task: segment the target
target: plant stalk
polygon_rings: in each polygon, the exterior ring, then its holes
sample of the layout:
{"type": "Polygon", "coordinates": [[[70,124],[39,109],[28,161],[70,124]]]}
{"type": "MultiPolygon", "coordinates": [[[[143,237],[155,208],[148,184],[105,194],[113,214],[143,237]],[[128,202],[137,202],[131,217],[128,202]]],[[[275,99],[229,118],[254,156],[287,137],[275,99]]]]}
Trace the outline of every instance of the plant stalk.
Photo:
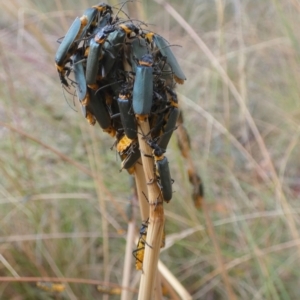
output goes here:
{"type": "Polygon", "coordinates": [[[147,143],[145,136],[150,130],[148,119],[137,118],[138,128],[138,136],[144,173],[147,185],[149,206],[150,210],[149,220],[143,265],[143,272],[141,278],[138,300],[144,300],[153,299],[156,280],[157,267],[164,225],[164,217],[163,200],[160,189],[157,183],[156,176],[154,169],[154,159],[152,155],[152,150],[147,143]]]}

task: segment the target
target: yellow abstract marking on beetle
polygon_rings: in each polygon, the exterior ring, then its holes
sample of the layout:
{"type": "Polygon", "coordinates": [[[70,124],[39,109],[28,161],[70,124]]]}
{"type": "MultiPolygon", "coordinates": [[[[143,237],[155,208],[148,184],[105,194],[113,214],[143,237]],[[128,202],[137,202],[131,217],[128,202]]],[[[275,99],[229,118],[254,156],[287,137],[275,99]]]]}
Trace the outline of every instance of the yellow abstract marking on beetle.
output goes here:
{"type": "Polygon", "coordinates": [[[118,26],[124,30],[126,34],[129,34],[133,31],[124,24],[121,24],[118,26]]]}
{"type": "Polygon", "coordinates": [[[153,39],[154,33],[150,32],[146,34],[145,35],[144,39],[149,43],[152,43],[153,39]]]}
{"type": "Polygon", "coordinates": [[[92,89],[93,90],[97,91],[99,89],[99,85],[96,83],[92,84],[88,84],[88,87],[92,89]]]}
{"type": "Polygon", "coordinates": [[[88,47],[90,46],[86,47],[84,54],[84,57],[88,57],[89,51],[90,51],[90,47],[88,47]]]}
{"type": "Polygon", "coordinates": [[[129,148],[133,141],[132,139],[129,139],[125,134],[117,144],[117,149],[118,153],[122,154],[129,148]]]}
{"type": "Polygon", "coordinates": [[[83,106],[87,106],[90,102],[90,96],[89,92],[87,92],[85,97],[82,101],[81,103],[83,106]]]}
{"type": "Polygon", "coordinates": [[[111,126],[107,127],[109,128],[103,129],[103,132],[107,132],[111,137],[114,137],[116,135],[116,131],[115,128],[114,128],[111,126]]]}
{"type": "Polygon", "coordinates": [[[83,27],[87,25],[88,23],[88,17],[86,15],[82,15],[84,16],[80,17],[81,25],[81,27],[77,36],[80,34],[81,34],[83,27]]]}
{"type": "Polygon", "coordinates": [[[89,124],[91,125],[95,125],[96,121],[96,120],[93,114],[88,111],[87,110],[86,117],[86,118],[89,124]]]}
{"type": "Polygon", "coordinates": [[[142,240],[146,238],[146,234],[145,233],[144,237],[140,237],[138,242],[136,252],[135,251],[136,265],[135,263],[136,270],[142,270],[143,261],[144,257],[145,247],[145,240],[142,240]]]}
{"type": "Polygon", "coordinates": [[[181,84],[181,85],[184,84],[184,80],[179,78],[180,77],[178,77],[174,75],[174,80],[175,78],[176,83],[181,84]]]}
{"type": "MultiPolygon", "coordinates": [[[[137,245],[137,249],[133,251],[133,254],[136,259],[136,263],[135,264],[136,270],[142,270],[142,268],[144,257],[145,249],[147,234],[148,225],[148,221],[144,222],[143,221],[140,231],[140,236],[137,245]]],[[[163,234],[161,243],[161,247],[162,249],[165,245],[165,230],[163,230],[163,234]]]]}

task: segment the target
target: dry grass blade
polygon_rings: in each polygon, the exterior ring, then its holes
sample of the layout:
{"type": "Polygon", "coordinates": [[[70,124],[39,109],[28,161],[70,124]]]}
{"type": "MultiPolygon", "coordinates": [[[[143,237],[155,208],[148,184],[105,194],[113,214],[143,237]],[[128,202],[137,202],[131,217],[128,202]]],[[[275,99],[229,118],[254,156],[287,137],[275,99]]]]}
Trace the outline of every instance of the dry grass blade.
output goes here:
{"type": "Polygon", "coordinates": [[[148,192],[148,198],[150,209],[149,221],[143,265],[143,272],[142,274],[138,299],[142,300],[152,299],[156,280],[157,267],[164,224],[164,218],[163,201],[160,189],[157,184],[156,180],[156,176],[154,173],[154,162],[151,149],[147,143],[144,137],[150,130],[148,119],[145,121],[138,120],[138,129],[139,133],[138,135],[140,150],[142,154],[142,161],[148,192]]]}
{"type": "Polygon", "coordinates": [[[238,299],[237,298],[233,290],[231,281],[230,281],[228,272],[226,270],[221,251],[219,243],[210,217],[209,212],[207,208],[207,203],[206,205],[205,200],[202,205],[206,221],[208,232],[214,246],[215,253],[218,266],[219,267],[221,271],[221,275],[225,285],[227,293],[229,299],[234,300],[238,299]]]}
{"type": "MultiPolygon", "coordinates": [[[[122,286],[124,286],[128,287],[130,284],[130,275],[132,272],[132,257],[133,259],[132,252],[132,247],[134,239],[135,233],[135,225],[134,218],[131,219],[133,220],[129,220],[128,225],[126,241],[126,246],[124,260],[124,264],[122,280],[122,286]]],[[[131,293],[127,290],[123,289],[122,292],[121,296],[121,300],[125,300],[133,298],[132,297],[131,293]]]]}
{"type": "Polygon", "coordinates": [[[133,293],[137,293],[137,290],[132,289],[125,287],[123,287],[117,284],[96,280],[79,278],[68,278],[64,277],[60,278],[56,277],[17,277],[19,278],[11,277],[0,277],[0,282],[44,282],[65,283],[73,283],[78,284],[95,285],[108,286],[113,288],[117,288],[126,289],[131,292],[133,293]]]}

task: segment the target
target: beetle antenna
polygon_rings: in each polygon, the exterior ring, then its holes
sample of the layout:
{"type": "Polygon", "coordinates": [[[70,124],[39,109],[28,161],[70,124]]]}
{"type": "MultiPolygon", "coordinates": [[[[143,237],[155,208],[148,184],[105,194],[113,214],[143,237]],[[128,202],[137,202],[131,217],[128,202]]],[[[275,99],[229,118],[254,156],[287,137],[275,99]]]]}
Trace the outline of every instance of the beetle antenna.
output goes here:
{"type": "Polygon", "coordinates": [[[101,90],[107,87],[114,85],[114,84],[123,82],[123,80],[119,80],[119,81],[114,82],[103,86],[98,89],[95,93],[96,94],[101,90]]]}
{"type": "Polygon", "coordinates": [[[65,100],[68,105],[73,111],[77,112],[78,111],[74,108],[75,104],[74,99],[75,95],[75,91],[74,93],[72,93],[69,91],[63,86],[62,92],[65,100]],[[70,94],[72,95],[73,99],[73,106],[71,106],[65,94],[65,90],[66,91],[70,94]]]}
{"type": "Polygon", "coordinates": [[[121,10],[128,19],[129,21],[130,19],[130,18],[128,14],[124,11],[122,9],[125,5],[126,4],[129,2],[133,2],[133,0],[129,0],[127,1],[118,3],[118,5],[122,5],[121,6],[118,11],[116,15],[115,16],[113,21],[116,21],[119,13],[120,13],[121,10]]]}

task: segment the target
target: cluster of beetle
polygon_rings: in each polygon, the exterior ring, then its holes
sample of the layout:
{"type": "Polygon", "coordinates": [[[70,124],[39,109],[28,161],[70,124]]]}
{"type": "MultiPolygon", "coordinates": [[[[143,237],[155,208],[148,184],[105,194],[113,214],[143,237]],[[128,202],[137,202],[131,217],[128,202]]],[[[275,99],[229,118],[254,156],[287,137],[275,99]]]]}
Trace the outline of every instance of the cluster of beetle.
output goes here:
{"type": "MultiPolygon", "coordinates": [[[[172,197],[172,183],[167,159],[164,154],[176,124],[179,113],[177,96],[174,90],[176,83],[182,84],[186,79],[167,41],[159,35],[141,28],[144,23],[140,21],[128,19],[124,20],[118,17],[119,11],[114,17],[112,7],[102,2],[84,11],[82,17],[77,17],[60,43],[55,58],[56,67],[63,87],[68,90],[70,86],[74,86],[84,115],[88,122],[93,125],[97,122],[104,131],[116,138],[116,148],[122,160],[121,169],[127,169],[130,174],[135,164],[141,155],[138,142],[137,120],[149,120],[150,132],[143,133],[144,138],[153,150],[157,176],[164,200],[168,202],[172,197]]],[[[137,269],[141,268],[143,251],[139,252],[144,249],[147,226],[147,222],[141,227],[140,240],[136,251],[137,269]]]]}
{"type": "Polygon", "coordinates": [[[137,119],[144,119],[148,118],[151,130],[143,135],[153,151],[159,180],[165,202],[172,198],[172,185],[168,167],[168,162],[164,154],[171,136],[176,126],[176,122],[179,114],[177,97],[174,88],[177,83],[183,84],[185,77],[169,45],[164,38],[157,34],[141,29],[142,22],[138,21],[134,22],[130,19],[124,21],[117,17],[113,17],[112,7],[104,3],[100,4],[87,9],[81,18],[76,18],[60,44],[55,57],[56,66],[62,84],[67,88],[71,85],[75,86],[83,114],[89,123],[93,125],[97,122],[104,131],[116,138],[116,148],[122,160],[121,168],[131,172],[134,165],[141,155],[138,143],[137,119]]]}

